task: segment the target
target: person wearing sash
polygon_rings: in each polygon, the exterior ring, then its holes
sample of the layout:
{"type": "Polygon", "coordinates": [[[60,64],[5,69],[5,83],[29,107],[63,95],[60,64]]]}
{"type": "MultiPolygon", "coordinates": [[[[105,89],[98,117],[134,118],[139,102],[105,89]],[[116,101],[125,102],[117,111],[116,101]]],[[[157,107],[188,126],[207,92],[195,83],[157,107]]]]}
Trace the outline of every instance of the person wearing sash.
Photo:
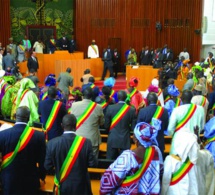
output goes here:
{"type": "MultiPolygon", "coordinates": [[[[43,100],[48,99],[48,88],[52,86],[56,87],[54,86],[56,86],[56,81],[55,74],[49,74],[45,79],[44,84],[46,84],[42,87],[41,87],[40,91],[40,95],[39,96],[40,101],[43,100]]],[[[63,98],[63,96],[60,89],[58,89],[57,95],[56,99],[58,100],[62,100],[63,98]]]]}
{"type": "Polygon", "coordinates": [[[156,93],[150,92],[147,97],[148,106],[140,110],[140,111],[137,118],[137,123],[142,122],[150,123],[152,120],[152,118],[156,118],[160,120],[161,122],[161,127],[159,131],[158,130],[157,138],[158,146],[164,158],[165,143],[164,145],[164,132],[167,128],[168,124],[168,113],[166,109],[159,106],[157,104],[158,97],[157,97],[156,93]]]}
{"type": "Polygon", "coordinates": [[[19,107],[16,111],[16,122],[14,126],[10,128],[0,132],[0,151],[2,154],[3,160],[1,164],[1,178],[3,190],[3,194],[7,195],[12,194],[37,194],[40,186],[40,179],[45,181],[45,173],[44,164],[46,148],[45,142],[44,133],[34,130],[27,125],[30,115],[30,110],[25,106],[23,107],[19,107]]]}
{"type": "Polygon", "coordinates": [[[182,104],[181,100],[178,96],[180,95],[180,93],[177,87],[173,84],[171,85],[169,85],[168,88],[168,93],[169,95],[166,99],[164,107],[165,108],[167,109],[169,117],[170,117],[173,110],[175,108],[181,105],[182,104]]]}
{"type": "Polygon", "coordinates": [[[194,82],[193,77],[193,73],[191,72],[190,71],[187,75],[187,80],[183,87],[183,90],[182,91],[188,90],[192,91],[193,90],[195,85],[194,82]]]}
{"type": "Polygon", "coordinates": [[[48,43],[48,52],[49,54],[53,54],[57,48],[56,43],[56,41],[53,35],[51,35],[49,40],[48,43]]]}
{"type": "Polygon", "coordinates": [[[119,102],[117,104],[111,105],[107,108],[105,118],[105,128],[107,132],[109,132],[108,136],[107,145],[107,159],[111,159],[114,160],[125,150],[130,149],[131,145],[130,138],[130,131],[133,131],[134,128],[136,123],[136,119],[135,108],[132,107],[126,104],[125,100],[126,100],[127,96],[126,92],[122,90],[118,92],[118,98],[119,102]]]}
{"type": "Polygon", "coordinates": [[[95,101],[96,97],[98,97],[100,92],[99,87],[94,84],[95,82],[95,80],[93,76],[91,77],[89,77],[88,82],[87,84],[83,84],[82,89],[82,93],[87,87],[91,87],[93,90],[93,94],[92,101],[95,101]]]}
{"type": "Polygon", "coordinates": [[[170,78],[167,80],[167,86],[163,89],[163,93],[164,103],[165,105],[166,100],[169,96],[168,91],[168,86],[173,84],[174,86],[174,79],[170,78]]]}
{"type": "Polygon", "coordinates": [[[63,131],[63,129],[61,125],[63,117],[67,114],[66,108],[64,104],[56,99],[58,90],[53,86],[52,86],[48,88],[48,99],[40,101],[39,104],[38,108],[38,112],[41,117],[41,119],[43,126],[44,130],[46,130],[47,138],[47,140],[50,140],[58,136],[62,135],[63,131]]]}
{"type": "MultiPolygon", "coordinates": [[[[214,90],[210,93],[208,98],[209,102],[208,111],[212,110],[214,106],[215,109],[215,82],[213,80],[212,85],[212,89],[214,90]]],[[[215,114],[215,110],[213,111],[215,114]]]]}
{"type": "Polygon", "coordinates": [[[87,57],[90,58],[99,58],[99,50],[97,45],[96,44],[95,40],[92,40],[92,44],[88,46],[88,50],[87,57]]]}
{"type": "Polygon", "coordinates": [[[18,46],[17,47],[17,54],[18,52],[17,60],[18,62],[22,62],[25,61],[25,47],[21,44],[24,42],[20,41],[18,46]]]}
{"type": "Polygon", "coordinates": [[[198,105],[203,107],[204,111],[204,116],[205,116],[204,118],[206,123],[207,112],[208,110],[209,100],[208,102],[207,97],[203,96],[202,93],[202,89],[203,89],[201,84],[197,84],[199,85],[195,85],[195,87],[193,91],[192,90],[193,96],[191,100],[191,103],[198,105]]]}
{"type": "MultiPolygon", "coordinates": [[[[115,84],[116,80],[115,81],[114,77],[111,77],[107,79],[104,81],[104,86],[106,86],[110,88],[111,92],[110,97],[114,99],[115,103],[117,103],[118,102],[117,93],[113,88],[115,84]]],[[[102,95],[102,93],[99,94],[102,95]]]]}
{"type": "Polygon", "coordinates": [[[160,177],[162,176],[163,166],[163,160],[162,155],[157,145],[156,139],[158,130],[156,125],[158,121],[157,119],[154,119],[152,125],[142,122],[137,124],[134,130],[134,137],[133,139],[137,147],[136,149],[132,150],[127,150],[122,153],[108,168],[103,175],[101,179],[100,188],[100,195],[111,194],[151,194],[156,195],[160,194],[160,188],[161,190],[160,181],[160,177]],[[150,174],[150,180],[149,176],[150,174]]]}
{"type": "Polygon", "coordinates": [[[44,166],[48,170],[55,168],[55,175],[54,184],[55,182],[54,192],[63,195],[69,194],[91,195],[92,193],[91,188],[90,179],[87,168],[90,167],[96,167],[97,161],[93,154],[92,145],[90,140],[83,137],[77,135],[76,128],[76,123],[77,121],[75,115],[69,114],[64,116],[62,123],[63,129],[64,127],[64,132],[61,136],[51,140],[47,144],[46,156],[44,166]]]}
{"type": "Polygon", "coordinates": [[[85,137],[91,140],[94,155],[98,158],[99,150],[99,146],[101,142],[101,138],[100,134],[99,127],[100,126],[104,124],[104,116],[103,112],[102,107],[91,100],[93,96],[93,92],[92,88],[88,87],[83,92],[83,100],[78,102],[74,102],[71,107],[71,114],[74,114],[77,119],[77,123],[76,132],[77,135],[85,137]]]}
{"type": "Polygon", "coordinates": [[[32,125],[34,121],[37,122],[39,122],[39,116],[37,111],[38,109],[38,105],[39,101],[37,96],[33,91],[32,89],[35,89],[35,85],[34,84],[31,80],[27,78],[23,78],[20,82],[20,87],[18,91],[17,96],[12,100],[13,102],[13,107],[14,105],[16,109],[15,110],[19,107],[22,106],[27,106],[30,110],[31,111],[30,114],[29,125],[32,125]]]}
{"type": "Polygon", "coordinates": [[[136,114],[138,114],[139,110],[143,107],[145,106],[145,101],[143,99],[142,95],[136,88],[138,85],[139,79],[136,77],[132,77],[129,82],[129,88],[126,90],[128,98],[127,101],[128,101],[130,105],[134,107],[136,111],[136,114]]]}
{"type": "Polygon", "coordinates": [[[158,104],[162,106],[163,108],[164,106],[164,102],[163,93],[161,89],[160,87],[159,89],[159,83],[158,79],[154,78],[151,83],[147,90],[144,92],[143,97],[145,99],[146,99],[149,92],[153,92],[157,94],[158,98],[158,104]]]}

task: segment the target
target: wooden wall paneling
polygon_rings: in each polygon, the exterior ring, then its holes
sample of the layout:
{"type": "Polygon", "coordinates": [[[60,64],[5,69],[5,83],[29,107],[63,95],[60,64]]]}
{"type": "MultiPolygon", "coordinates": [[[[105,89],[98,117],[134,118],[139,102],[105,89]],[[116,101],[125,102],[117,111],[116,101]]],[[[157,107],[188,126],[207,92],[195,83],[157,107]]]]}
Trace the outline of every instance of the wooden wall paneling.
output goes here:
{"type": "Polygon", "coordinates": [[[91,42],[92,38],[96,39],[100,52],[100,56],[101,56],[103,48],[106,48],[108,43],[109,38],[121,38],[121,65],[122,67],[125,61],[124,54],[127,49],[131,46],[135,48],[137,52],[140,52],[141,48],[147,45],[151,48],[163,47],[164,44],[168,44],[169,47],[173,49],[175,58],[186,46],[192,57],[192,61],[199,60],[201,44],[201,35],[196,35],[194,30],[201,27],[202,5],[202,0],[159,0],[161,1],[153,0],[150,1],[146,0],[112,0],[76,0],[76,13],[75,17],[76,31],[76,38],[81,51],[83,50],[86,57],[87,47],[91,42]],[[160,31],[156,30],[155,25],[156,21],[161,22],[162,26],[162,30],[160,31]],[[149,26],[143,26],[143,20],[149,18],[149,26]],[[164,26],[166,20],[168,20],[168,26],[164,26]],[[113,25],[108,25],[111,20],[113,21],[113,25]]]}
{"type": "Polygon", "coordinates": [[[0,22],[0,42],[1,42],[3,47],[7,47],[6,46],[9,42],[8,38],[9,39],[11,35],[11,28],[10,24],[11,26],[10,15],[10,1],[8,0],[0,0],[0,8],[1,12],[0,19],[1,17],[0,22]]]}

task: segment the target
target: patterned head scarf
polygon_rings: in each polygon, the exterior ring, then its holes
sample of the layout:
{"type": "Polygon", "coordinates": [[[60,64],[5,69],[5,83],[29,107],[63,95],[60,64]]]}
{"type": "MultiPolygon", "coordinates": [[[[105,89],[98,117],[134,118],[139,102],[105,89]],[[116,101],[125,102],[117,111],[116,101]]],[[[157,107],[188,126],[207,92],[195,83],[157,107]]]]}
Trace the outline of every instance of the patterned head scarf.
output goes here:
{"type": "Polygon", "coordinates": [[[173,84],[169,85],[167,90],[168,90],[169,95],[176,97],[179,96],[180,93],[177,87],[173,84]]]}
{"type": "MultiPolygon", "coordinates": [[[[135,127],[134,132],[135,137],[138,139],[138,140],[142,146],[147,147],[151,146],[152,145],[158,145],[156,138],[157,137],[158,129],[157,129],[155,125],[155,127],[150,125],[150,124],[143,122],[138,123],[135,127]]],[[[155,120],[157,120],[156,118],[155,120]]]]}
{"type": "Polygon", "coordinates": [[[129,85],[132,87],[137,87],[138,85],[139,79],[136,77],[132,77],[129,82],[129,85]]]}
{"type": "Polygon", "coordinates": [[[45,79],[45,85],[49,87],[51,86],[55,86],[56,85],[56,81],[55,76],[54,74],[49,74],[45,79]]]}

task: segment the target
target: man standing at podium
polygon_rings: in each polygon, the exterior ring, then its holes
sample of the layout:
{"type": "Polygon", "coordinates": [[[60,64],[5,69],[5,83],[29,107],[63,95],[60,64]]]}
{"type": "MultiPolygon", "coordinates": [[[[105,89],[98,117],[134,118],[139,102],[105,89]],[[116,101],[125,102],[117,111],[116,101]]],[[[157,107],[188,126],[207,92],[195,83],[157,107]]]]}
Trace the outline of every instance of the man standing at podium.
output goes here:
{"type": "Polygon", "coordinates": [[[98,58],[99,56],[99,51],[98,47],[95,42],[95,40],[92,40],[92,44],[88,46],[88,58],[98,58]]]}

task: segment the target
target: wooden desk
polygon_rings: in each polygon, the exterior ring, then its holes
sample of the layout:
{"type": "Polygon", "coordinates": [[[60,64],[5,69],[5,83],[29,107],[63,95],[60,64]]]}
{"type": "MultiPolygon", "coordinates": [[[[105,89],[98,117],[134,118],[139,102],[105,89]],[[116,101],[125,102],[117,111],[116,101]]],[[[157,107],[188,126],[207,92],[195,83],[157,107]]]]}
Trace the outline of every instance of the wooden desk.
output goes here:
{"type": "Polygon", "coordinates": [[[153,69],[152,66],[140,66],[137,68],[132,67],[134,66],[127,65],[126,67],[126,71],[127,87],[130,79],[131,78],[135,76],[135,77],[139,78],[139,83],[137,87],[137,89],[141,91],[145,91],[147,89],[151,82],[154,77],[155,79],[158,75],[158,69],[153,69]]]}

